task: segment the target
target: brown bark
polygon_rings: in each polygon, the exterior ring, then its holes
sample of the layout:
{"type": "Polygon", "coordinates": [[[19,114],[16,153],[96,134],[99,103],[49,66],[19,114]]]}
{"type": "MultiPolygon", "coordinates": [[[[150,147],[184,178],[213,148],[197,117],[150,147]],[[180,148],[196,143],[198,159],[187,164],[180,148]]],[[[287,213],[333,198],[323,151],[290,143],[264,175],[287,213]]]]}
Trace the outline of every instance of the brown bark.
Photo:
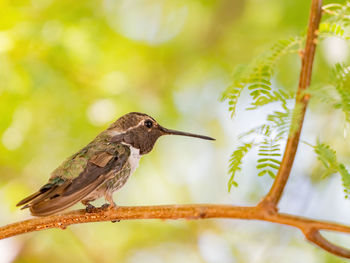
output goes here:
{"type": "Polygon", "coordinates": [[[260,205],[267,206],[273,209],[275,209],[282,195],[285,186],[287,182],[293,165],[299,142],[305,114],[310,96],[305,91],[310,84],[313,64],[317,41],[317,33],[322,14],[322,0],[312,0],[308,29],[305,48],[302,54],[302,65],[300,75],[298,88],[295,103],[295,111],[294,109],[295,118],[299,123],[292,123],[292,128],[289,135],[281,164],[275,180],[269,192],[260,204],[260,205]]]}

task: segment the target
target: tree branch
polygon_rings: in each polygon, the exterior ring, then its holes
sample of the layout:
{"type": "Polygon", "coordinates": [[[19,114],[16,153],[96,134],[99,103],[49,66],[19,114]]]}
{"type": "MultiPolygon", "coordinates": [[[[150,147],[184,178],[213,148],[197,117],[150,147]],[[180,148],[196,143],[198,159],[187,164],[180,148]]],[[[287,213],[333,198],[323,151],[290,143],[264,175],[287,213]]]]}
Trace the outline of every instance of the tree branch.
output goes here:
{"type": "Polygon", "coordinates": [[[221,218],[258,220],[293,226],[300,229],[309,241],[332,253],[343,257],[350,258],[350,250],[334,245],[322,237],[319,232],[321,230],[338,231],[336,232],[350,233],[350,227],[345,226],[338,224],[326,222],[280,213],[271,213],[267,210],[258,206],[252,207],[242,207],[227,205],[222,205],[196,204],[194,205],[178,205],[156,206],[124,207],[119,207],[116,209],[107,210],[99,209],[92,213],[88,213],[84,210],[80,210],[69,212],[63,214],[31,219],[11,224],[0,228],[0,239],[6,238],[26,233],[54,228],[59,228],[64,229],[70,225],[93,222],[141,219],[186,219],[194,220],[198,219],[221,218]]]}
{"type": "Polygon", "coordinates": [[[266,197],[256,207],[242,207],[226,205],[180,205],[158,206],[124,207],[120,207],[110,210],[96,209],[93,213],[88,213],[83,210],[72,211],[63,214],[31,219],[11,224],[0,228],[0,239],[6,238],[30,232],[53,228],[59,228],[64,229],[69,225],[92,222],[111,221],[134,219],[195,219],[224,218],[254,220],[260,220],[292,226],[301,230],[309,241],[329,252],[342,257],[350,258],[350,250],[338,246],[331,243],[320,234],[320,230],[325,230],[346,233],[350,233],[350,227],[338,224],[305,218],[286,214],[278,213],[277,206],[289,177],[294,161],[295,156],[298,146],[304,118],[308,103],[309,95],[304,92],[310,84],[317,37],[316,33],[321,19],[321,10],[322,0],[312,0],[305,51],[304,49],[299,84],[296,98],[294,114],[298,117],[298,124],[296,129],[291,128],[281,165],[274,183],[266,197]]]}
{"type": "Polygon", "coordinates": [[[334,245],[327,240],[321,235],[319,230],[317,229],[311,229],[308,233],[304,233],[307,239],[313,243],[317,245],[327,251],[333,254],[341,256],[346,258],[350,258],[350,250],[348,250],[342,247],[334,245]]]}
{"type": "Polygon", "coordinates": [[[305,114],[310,96],[311,95],[304,93],[310,84],[315,51],[317,42],[317,33],[322,14],[322,0],[312,0],[305,49],[302,58],[302,65],[300,75],[298,88],[295,103],[294,116],[297,121],[296,126],[292,122],[289,135],[284,153],[280,167],[275,180],[269,192],[261,202],[259,205],[271,210],[277,210],[277,206],[289,177],[293,165],[299,142],[305,114]]]}

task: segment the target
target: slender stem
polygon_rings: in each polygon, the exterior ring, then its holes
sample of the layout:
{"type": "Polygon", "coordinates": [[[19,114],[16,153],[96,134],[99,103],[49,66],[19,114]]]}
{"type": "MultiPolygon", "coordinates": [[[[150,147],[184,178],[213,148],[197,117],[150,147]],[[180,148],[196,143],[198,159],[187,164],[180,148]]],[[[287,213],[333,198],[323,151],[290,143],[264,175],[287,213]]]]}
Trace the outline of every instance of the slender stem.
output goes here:
{"type": "Polygon", "coordinates": [[[310,96],[304,92],[310,84],[315,51],[317,42],[317,32],[320,22],[322,14],[322,0],[312,0],[311,7],[305,50],[304,50],[302,58],[302,63],[298,87],[295,104],[294,115],[296,123],[292,123],[289,135],[283,157],[280,167],[275,180],[269,192],[265,197],[260,204],[260,206],[265,206],[271,210],[276,210],[277,206],[289,177],[292,168],[299,143],[301,132],[308,103],[310,96]]]}
{"type": "Polygon", "coordinates": [[[323,10],[328,9],[334,7],[342,8],[341,7],[343,6],[341,4],[331,3],[333,4],[328,4],[323,6],[322,8],[323,10]]]}

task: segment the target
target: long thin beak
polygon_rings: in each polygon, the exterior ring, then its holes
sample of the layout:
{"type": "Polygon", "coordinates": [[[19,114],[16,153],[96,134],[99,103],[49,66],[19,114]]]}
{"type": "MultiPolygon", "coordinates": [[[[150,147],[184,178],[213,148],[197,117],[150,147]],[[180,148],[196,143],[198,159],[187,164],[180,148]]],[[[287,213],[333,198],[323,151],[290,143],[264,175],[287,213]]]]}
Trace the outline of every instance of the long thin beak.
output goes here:
{"type": "Polygon", "coordinates": [[[169,129],[162,127],[161,128],[161,129],[164,133],[164,135],[178,135],[192,137],[208,140],[215,140],[215,139],[210,137],[196,134],[174,130],[169,129]]]}

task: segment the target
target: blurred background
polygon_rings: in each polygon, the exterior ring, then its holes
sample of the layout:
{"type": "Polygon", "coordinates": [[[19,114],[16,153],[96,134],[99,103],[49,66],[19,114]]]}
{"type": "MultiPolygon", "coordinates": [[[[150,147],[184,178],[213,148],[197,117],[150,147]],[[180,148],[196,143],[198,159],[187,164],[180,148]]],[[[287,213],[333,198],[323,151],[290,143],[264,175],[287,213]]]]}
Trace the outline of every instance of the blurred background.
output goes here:
{"type": "MultiPolygon", "coordinates": [[[[14,206],[18,201],[46,183],[51,171],[66,158],[84,146],[118,117],[130,111],[139,111],[149,114],[166,127],[208,135],[216,138],[215,143],[182,137],[167,137],[160,139],[152,152],[141,159],[140,166],[124,187],[114,195],[118,205],[141,205],[211,203],[253,205],[265,195],[273,181],[270,177],[256,177],[256,152],[248,155],[245,160],[243,172],[236,178],[240,187],[227,191],[229,156],[238,142],[237,135],[262,122],[273,106],[254,113],[244,110],[245,93],[242,100],[235,120],[231,120],[226,103],[220,102],[221,94],[230,83],[232,70],[238,63],[248,63],[277,40],[304,33],[307,25],[310,1],[250,0],[83,0],[5,0],[1,2],[0,15],[0,225],[30,218],[29,211],[20,211],[14,206]]],[[[290,227],[261,222],[232,220],[175,221],[139,220],[76,225],[64,230],[49,230],[32,233],[0,241],[0,262],[123,262],[127,263],[190,262],[224,263],[235,262],[309,262],[346,262],[307,243],[299,231],[290,227]]],[[[293,172],[280,205],[281,211],[350,224],[350,200],[345,200],[339,175],[322,180],[318,173],[318,164],[311,147],[301,144],[293,172]]],[[[302,139],[312,143],[322,137],[337,150],[340,159],[347,165],[350,154],[345,144],[344,118],[340,113],[332,113],[314,103],[309,106],[302,139]]],[[[335,62],[348,62],[349,45],[344,40],[331,37],[321,43],[317,52],[314,81],[327,80],[329,69],[335,62]]],[[[300,66],[299,56],[293,55],[281,60],[275,81],[278,86],[296,88],[300,66]]],[[[338,242],[349,244],[350,238],[326,235],[338,242]]]]}

